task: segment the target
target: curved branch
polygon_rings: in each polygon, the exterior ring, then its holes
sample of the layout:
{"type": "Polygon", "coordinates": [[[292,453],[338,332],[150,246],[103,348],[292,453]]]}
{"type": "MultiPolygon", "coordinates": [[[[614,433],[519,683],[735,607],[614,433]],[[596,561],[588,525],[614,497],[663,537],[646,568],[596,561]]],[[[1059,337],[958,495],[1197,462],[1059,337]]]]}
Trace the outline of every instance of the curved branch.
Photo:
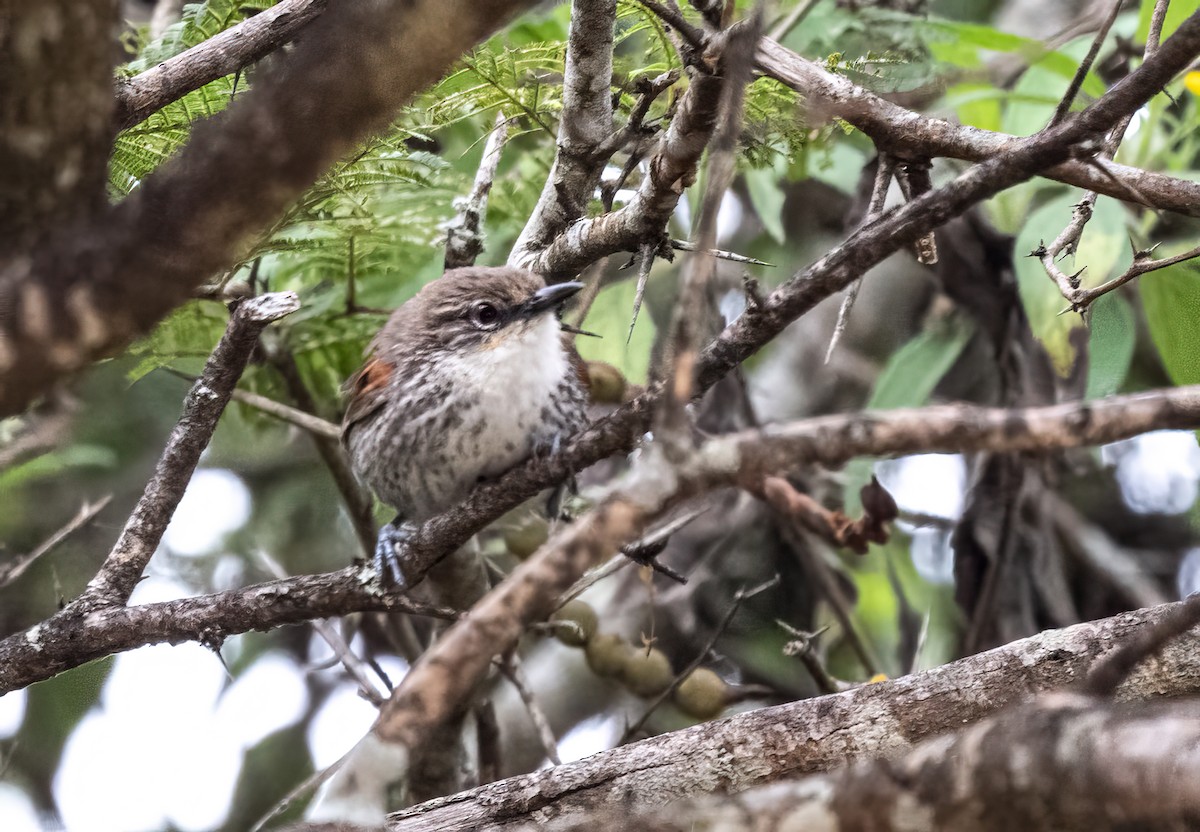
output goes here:
{"type": "Polygon", "coordinates": [[[611,95],[616,0],[576,0],[572,4],[563,82],[563,107],[555,159],[536,206],[509,255],[508,262],[513,265],[522,265],[583,214],[599,182],[607,160],[595,151],[613,134],[613,109],[611,95]]]}

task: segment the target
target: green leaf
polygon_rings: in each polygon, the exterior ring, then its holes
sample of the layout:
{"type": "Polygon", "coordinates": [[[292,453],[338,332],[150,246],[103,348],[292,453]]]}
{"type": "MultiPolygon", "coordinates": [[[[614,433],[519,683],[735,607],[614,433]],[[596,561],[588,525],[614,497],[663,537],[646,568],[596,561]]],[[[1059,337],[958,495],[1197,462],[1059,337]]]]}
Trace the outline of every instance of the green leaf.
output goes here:
{"type": "MultiPolygon", "coordinates": [[[[1028,255],[1044,244],[1049,244],[1071,220],[1074,193],[1067,193],[1042,206],[1029,217],[1017,237],[1014,250],[1019,292],[1033,333],[1047,351],[1057,372],[1064,377],[1069,375],[1077,360],[1077,351],[1071,340],[1071,332],[1084,326],[1081,316],[1074,313],[1060,314],[1067,304],[1055,283],[1046,272],[1040,259],[1028,255]]],[[[1101,284],[1113,273],[1123,253],[1128,251],[1125,212],[1117,202],[1102,198],[1097,203],[1091,221],[1086,225],[1076,256],[1058,260],[1059,269],[1069,275],[1087,267],[1080,276],[1082,287],[1093,287],[1101,284]]]]}
{"type": "Polygon", "coordinates": [[[743,175],[751,202],[759,218],[769,235],[777,242],[782,244],[786,238],[782,220],[782,212],[785,196],[779,184],[780,179],[772,169],[746,170],[743,175]]]}
{"type": "Polygon", "coordinates": [[[626,341],[636,288],[636,281],[626,280],[602,290],[595,299],[582,326],[602,337],[596,338],[582,336],[577,338],[576,345],[582,357],[588,360],[604,361],[617,367],[629,381],[641,384],[648,379],[649,361],[655,335],[654,323],[647,307],[643,307],[628,345],[626,341]]]}
{"type": "MultiPolygon", "coordinates": [[[[974,325],[966,318],[952,318],[921,332],[893,354],[877,380],[865,409],[884,410],[920,406],[925,404],[942,378],[958,358],[974,332],[974,325]]],[[[847,465],[844,478],[844,502],[846,513],[855,514],[861,509],[859,491],[871,478],[875,459],[863,457],[857,458],[847,465]]]]}
{"type": "MultiPolygon", "coordinates": [[[[1183,21],[1200,9],[1200,0],[1173,0],[1168,7],[1164,20],[1161,35],[1161,40],[1165,41],[1178,27],[1183,21]]],[[[1156,4],[1153,0],[1142,0],[1136,34],[1137,43],[1144,43],[1148,35],[1153,10],[1156,4]]]]}
{"type": "Polygon", "coordinates": [[[953,318],[940,325],[932,327],[920,333],[893,354],[877,380],[866,409],[882,410],[920,406],[925,404],[941,379],[958,358],[974,331],[973,325],[966,319],[953,318]]]}
{"type": "Polygon", "coordinates": [[[1091,399],[1112,395],[1118,391],[1127,374],[1135,347],[1136,329],[1134,315],[1129,303],[1114,291],[1103,296],[1092,305],[1089,338],[1089,364],[1085,398],[1091,399]]]}
{"type": "Polygon", "coordinates": [[[1169,377],[1177,385],[1200,383],[1200,328],[1195,324],[1200,318],[1200,268],[1195,261],[1189,261],[1145,275],[1138,279],[1141,298],[1150,333],[1169,377]]]}

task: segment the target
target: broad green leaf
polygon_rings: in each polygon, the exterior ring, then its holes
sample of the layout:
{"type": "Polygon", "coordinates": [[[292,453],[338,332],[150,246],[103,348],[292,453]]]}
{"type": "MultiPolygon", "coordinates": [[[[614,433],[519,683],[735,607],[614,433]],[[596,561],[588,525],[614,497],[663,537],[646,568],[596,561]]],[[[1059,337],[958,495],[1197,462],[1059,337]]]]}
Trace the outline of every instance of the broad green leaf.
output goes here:
{"type": "Polygon", "coordinates": [[[1157,271],[1138,278],[1139,289],[1149,330],[1169,377],[1177,385],[1200,383],[1200,302],[1200,268],[1194,260],[1157,271]]]}
{"type": "Polygon", "coordinates": [[[1092,304],[1091,308],[1088,352],[1089,356],[1088,374],[1085,397],[1091,399],[1112,395],[1118,391],[1127,374],[1135,347],[1136,331],[1134,315],[1129,303],[1117,293],[1111,291],[1092,304]]]}
{"type": "MultiPolygon", "coordinates": [[[[865,409],[882,410],[920,406],[925,404],[942,378],[958,358],[974,332],[974,325],[966,318],[953,318],[921,332],[892,355],[877,380],[865,409]]],[[[856,514],[860,508],[859,490],[871,479],[874,463],[874,458],[857,458],[847,465],[844,478],[844,502],[847,513],[856,514]]]]}
{"type": "Polygon", "coordinates": [[[881,410],[920,406],[925,404],[941,379],[954,363],[974,331],[973,325],[966,319],[954,318],[920,333],[893,354],[877,380],[866,409],[881,410]]]}
{"type": "Polygon", "coordinates": [[[648,308],[644,305],[639,315],[630,342],[626,342],[636,289],[636,281],[626,280],[602,290],[591,306],[583,328],[602,336],[598,338],[577,336],[576,345],[582,357],[588,360],[604,361],[617,367],[629,381],[640,384],[645,383],[648,377],[649,359],[654,339],[655,327],[648,308]]]}
{"type": "MultiPolygon", "coordinates": [[[[1172,0],[1165,16],[1160,39],[1166,40],[1178,27],[1183,21],[1200,9],[1200,0],[1172,0]]],[[[1154,8],[1156,4],[1154,0],[1142,0],[1140,8],[1136,37],[1138,44],[1145,43],[1147,37],[1154,8]]]]}
{"type": "Polygon", "coordinates": [[[782,219],[782,212],[785,196],[780,185],[780,179],[772,169],[755,169],[745,171],[743,175],[751,201],[758,217],[769,235],[778,243],[783,243],[785,236],[782,219]]]}
{"type": "MultiPolygon", "coordinates": [[[[1071,331],[1084,326],[1081,316],[1074,313],[1060,314],[1067,304],[1057,286],[1045,271],[1040,259],[1028,255],[1044,244],[1049,244],[1071,220],[1075,193],[1071,192],[1053,200],[1035,211],[1027,220],[1017,237],[1014,252],[1020,295],[1034,335],[1043,344],[1057,372],[1064,377],[1069,375],[1077,359],[1076,348],[1070,343],[1071,331]]],[[[1087,267],[1080,276],[1081,286],[1092,287],[1101,284],[1113,273],[1124,251],[1128,249],[1125,212],[1116,201],[1102,198],[1097,203],[1091,220],[1084,230],[1077,254],[1060,260],[1057,265],[1062,272],[1069,275],[1087,267]]]]}

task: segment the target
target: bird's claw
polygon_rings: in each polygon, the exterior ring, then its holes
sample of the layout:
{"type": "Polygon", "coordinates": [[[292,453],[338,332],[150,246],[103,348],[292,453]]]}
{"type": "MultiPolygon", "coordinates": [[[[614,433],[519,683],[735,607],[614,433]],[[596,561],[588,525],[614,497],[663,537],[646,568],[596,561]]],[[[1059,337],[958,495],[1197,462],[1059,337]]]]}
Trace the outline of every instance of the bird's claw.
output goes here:
{"type": "Polygon", "coordinates": [[[397,551],[398,547],[405,545],[415,536],[416,526],[401,522],[399,518],[386,524],[380,529],[375,550],[374,563],[376,571],[384,585],[390,584],[399,591],[407,588],[407,583],[401,568],[397,551]]]}

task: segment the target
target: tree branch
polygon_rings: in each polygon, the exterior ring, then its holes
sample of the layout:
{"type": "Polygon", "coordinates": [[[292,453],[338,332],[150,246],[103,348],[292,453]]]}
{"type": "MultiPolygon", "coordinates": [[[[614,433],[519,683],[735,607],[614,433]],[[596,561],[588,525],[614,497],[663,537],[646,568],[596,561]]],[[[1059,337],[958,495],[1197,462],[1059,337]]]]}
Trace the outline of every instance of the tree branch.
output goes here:
{"type": "Polygon", "coordinates": [[[100,209],[87,222],[67,227],[47,224],[44,237],[26,253],[0,262],[0,415],[15,412],[62,376],[115,351],[154,325],[170,309],[188,299],[199,282],[236,262],[253,240],[335,160],[344,156],[368,136],[386,127],[398,108],[416,92],[440,76],[456,57],[491,33],[530,0],[414,0],[408,3],[365,0],[340,4],[314,24],[302,42],[221,115],[198,124],[184,148],[117,205],[100,209]]]}
{"type": "Polygon", "coordinates": [[[118,129],[126,129],[140,122],[156,111],[214,80],[231,74],[259,60],[295,38],[298,33],[325,10],[328,0],[282,0],[207,40],[131,78],[120,80],[117,85],[115,122],[118,129]]]}
{"type": "MultiPolygon", "coordinates": [[[[1007,832],[1014,829],[1093,830],[1097,832],[1190,829],[1200,809],[1200,790],[1195,786],[1200,769],[1200,702],[1159,702],[1136,708],[1109,706],[1089,697],[1057,695],[1011,711],[955,734],[926,742],[899,759],[868,761],[828,775],[758,787],[742,794],[672,802],[663,808],[647,804],[599,807],[590,818],[562,819],[535,827],[560,832],[606,828],[635,828],[649,832],[784,832],[788,830],[870,829],[874,832],[1007,832]]],[[[513,829],[513,823],[489,827],[513,829]]]]}
{"type": "MultiPolygon", "coordinates": [[[[764,38],[758,48],[759,69],[805,96],[809,112],[845,120],[871,137],[878,147],[906,156],[944,157],[980,163],[1011,147],[1019,138],[920,115],[873,94],[774,41],[764,38]]],[[[1200,217],[1200,184],[1107,161],[1095,165],[1076,160],[1063,160],[1039,172],[1043,176],[1126,201],[1139,193],[1150,207],[1200,217]]]]}
{"type": "Polygon", "coordinates": [[[480,164],[475,177],[471,193],[460,202],[456,200],[457,213],[447,227],[444,267],[450,269],[473,265],[477,257],[484,249],[484,238],[482,227],[486,214],[488,198],[498,167],[501,153],[508,135],[508,122],[502,111],[498,112],[493,127],[485,143],[480,164]]]}
{"type": "Polygon", "coordinates": [[[613,133],[611,86],[616,0],[575,0],[572,4],[563,82],[563,107],[555,160],[538,202],[508,257],[509,265],[528,267],[531,258],[585,212],[589,201],[599,182],[607,159],[595,152],[613,133]]]}
{"type": "Polygon", "coordinates": [[[0,641],[0,693],[16,690],[98,658],[152,644],[193,641],[216,646],[232,635],[339,616],[355,611],[402,612],[452,620],[460,613],[394,595],[384,595],[371,585],[372,576],[353,566],[333,572],[271,581],[236,590],[166,602],[122,607],[101,607],[89,612],[72,605],[34,627],[0,641]]]}
{"type": "Polygon", "coordinates": [[[233,311],[227,328],[186,397],[182,415],[173,429],[152,477],[113,548],[99,571],[76,602],[83,608],[126,603],[155,551],[165,531],[246,365],[262,331],[267,325],[297,310],[300,302],[294,292],[263,295],[240,303],[233,311]]]}
{"type": "MultiPolygon", "coordinates": [[[[974,723],[1041,692],[1065,688],[1084,676],[1096,660],[1139,633],[1150,629],[1180,605],[1172,604],[1047,632],[916,674],[831,695],[764,708],[631,744],[553,769],[516,777],[401,811],[388,818],[391,832],[453,831],[480,828],[515,828],[540,819],[578,820],[618,805],[647,806],[722,790],[735,792],[784,777],[829,771],[856,760],[904,752],[927,738],[974,723]],[[746,763],[731,767],[730,760],[746,763]]],[[[1168,646],[1158,661],[1137,671],[1118,692],[1121,701],[1140,701],[1163,696],[1183,696],[1200,692],[1200,637],[1193,634],[1168,646]]]]}
{"type": "MultiPolygon", "coordinates": [[[[1200,426],[1200,385],[1020,411],[958,406],[822,417],[709,440],[674,485],[677,494],[734,482],[805,463],[838,464],[856,456],[924,450],[962,451],[994,449],[1047,451],[1094,442],[1113,441],[1155,428],[1200,426]]],[[[0,640],[0,694],[49,677],[98,657],[153,643],[203,638],[219,640],[230,634],[367,610],[410,610],[410,601],[380,595],[371,585],[372,575],[350,566],[331,573],[296,577],[189,600],[188,610],[176,619],[155,610],[173,609],[168,605],[102,610],[83,617],[72,605],[33,628],[0,640]],[[142,629],[128,624],[143,618],[155,623],[142,629]]],[[[533,495],[552,482],[557,464],[570,467],[620,436],[588,432],[548,463],[529,464],[478,490],[467,502],[425,525],[423,534],[455,535],[459,528],[480,529],[526,489],[533,495]]],[[[545,575],[526,575],[531,559],[501,588],[528,604],[530,592],[546,590],[545,575]]],[[[504,610],[502,601],[486,601],[491,612],[507,621],[519,606],[504,610]]],[[[573,581],[573,572],[561,574],[572,579],[544,604],[548,614],[573,581]]],[[[573,537],[582,529],[603,522],[588,516],[587,522],[565,531],[573,537]]],[[[497,627],[473,610],[470,618],[482,628],[497,627]]],[[[500,647],[501,641],[488,641],[480,646],[500,647]]],[[[577,543],[570,557],[582,559],[577,543]]],[[[560,534],[554,545],[565,545],[560,534]]],[[[442,670],[458,674],[454,666],[442,670]]]]}

